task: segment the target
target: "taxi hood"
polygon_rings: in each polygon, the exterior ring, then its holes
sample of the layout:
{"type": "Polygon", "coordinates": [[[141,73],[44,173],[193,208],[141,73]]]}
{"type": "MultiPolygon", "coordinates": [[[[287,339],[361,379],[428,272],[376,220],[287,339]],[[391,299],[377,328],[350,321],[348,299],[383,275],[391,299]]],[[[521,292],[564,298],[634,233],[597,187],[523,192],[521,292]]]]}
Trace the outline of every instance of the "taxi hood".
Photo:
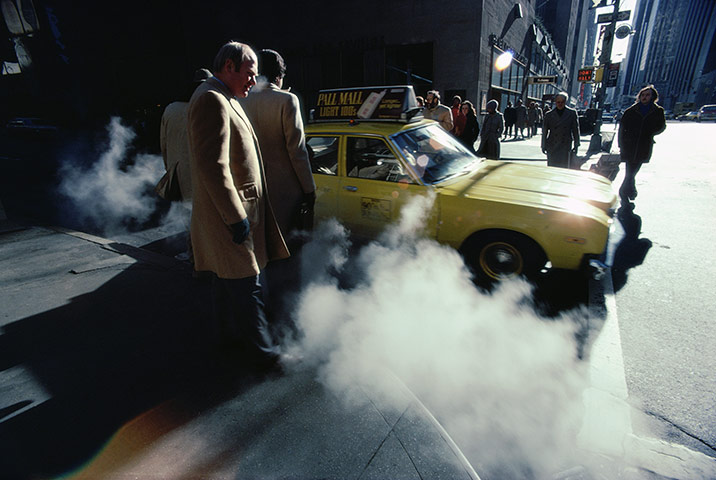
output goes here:
{"type": "Polygon", "coordinates": [[[616,196],[609,180],[601,176],[590,172],[522,163],[486,160],[474,172],[458,178],[453,182],[440,185],[440,189],[445,193],[494,200],[502,200],[512,202],[519,201],[544,205],[552,205],[559,208],[563,206],[565,201],[583,201],[607,212],[616,204],[616,196]]]}

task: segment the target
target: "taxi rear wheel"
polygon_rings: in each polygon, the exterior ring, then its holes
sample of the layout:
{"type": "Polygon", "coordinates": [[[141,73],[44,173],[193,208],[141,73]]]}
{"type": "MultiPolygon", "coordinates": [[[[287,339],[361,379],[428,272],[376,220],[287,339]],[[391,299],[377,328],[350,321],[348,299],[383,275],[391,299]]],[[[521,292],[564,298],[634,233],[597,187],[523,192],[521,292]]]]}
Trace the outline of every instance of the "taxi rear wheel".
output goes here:
{"type": "Polygon", "coordinates": [[[491,231],[474,236],[467,240],[461,249],[465,261],[475,275],[476,282],[482,286],[490,286],[499,281],[522,276],[532,279],[538,274],[546,262],[546,258],[542,250],[534,241],[523,235],[508,231],[491,231]]]}

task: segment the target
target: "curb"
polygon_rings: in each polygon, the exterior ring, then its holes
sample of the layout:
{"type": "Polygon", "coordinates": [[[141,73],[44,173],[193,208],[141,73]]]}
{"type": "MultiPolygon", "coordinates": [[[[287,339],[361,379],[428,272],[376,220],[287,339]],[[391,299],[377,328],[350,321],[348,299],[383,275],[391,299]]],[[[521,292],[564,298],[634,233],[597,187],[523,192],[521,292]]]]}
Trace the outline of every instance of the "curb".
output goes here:
{"type": "Polygon", "coordinates": [[[172,257],[123,243],[116,242],[105,238],[61,227],[47,227],[56,232],[72,236],[97,244],[103,249],[133,258],[139,261],[159,266],[168,270],[174,270],[189,269],[189,266],[183,262],[172,257]]]}
{"type": "MultiPolygon", "coordinates": [[[[648,471],[664,477],[682,480],[701,480],[716,477],[716,459],[682,445],[670,443],[659,439],[639,437],[632,432],[631,412],[633,408],[628,402],[629,395],[625,375],[615,296],[610,268],[600,282],[603,289],[605,320],[591,349],[589,371],[592,386],[583,393],[585,409],[584,421],[578,436],[578,445],[582,450],[622,460],[626,465],[648,471]]],[[[598,287],[590,282],[590,299],[593,288],[598,287]]]]}

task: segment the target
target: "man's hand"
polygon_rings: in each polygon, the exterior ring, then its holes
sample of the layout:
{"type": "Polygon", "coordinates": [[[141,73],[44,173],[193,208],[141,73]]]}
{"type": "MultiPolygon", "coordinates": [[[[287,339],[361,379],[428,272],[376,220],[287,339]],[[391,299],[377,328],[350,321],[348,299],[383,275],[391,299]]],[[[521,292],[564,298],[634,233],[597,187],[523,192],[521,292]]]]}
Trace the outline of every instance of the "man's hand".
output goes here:
{"type": "Polygon", "coordinates": [[[250,227],[249,222],[247,217],[241,221],[237,223],[230,225],[233,235],[232,239],[234,243],[241,245],[247,238],[250,232],[250,227]]]}
{"type": "Polygon", "coordinates": [[[308,193],[304,193],[300,207],[301,210],[313,211],[316,199],[316,195],[315,191],[313,191],[308,193]]]}
{"type": "Polygon", "coordinates": [[[573,153],[576,154],[578,153],[578,150],[579,146],[575,146],[572,150],[573,153]]]}
{"type": "Polygon", "coordinates": [[[299,208],[298,217],[298,227],[303,230],[309,231],[313,229],[314,215],[314,209],[316,197],[315,191],[304,194],[299,208]]]}

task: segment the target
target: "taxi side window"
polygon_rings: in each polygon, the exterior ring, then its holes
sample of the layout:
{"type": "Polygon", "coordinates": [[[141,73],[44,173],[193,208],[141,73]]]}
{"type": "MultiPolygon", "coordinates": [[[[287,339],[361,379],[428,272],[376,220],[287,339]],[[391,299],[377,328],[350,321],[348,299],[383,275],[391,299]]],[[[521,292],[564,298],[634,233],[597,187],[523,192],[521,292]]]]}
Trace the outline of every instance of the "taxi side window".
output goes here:
{"type": "Polygon", "coordinates": [[[314,173],[329,175],[337,175],[339,137],[333,136],[313,136],[306,139],[306,145],[313,174],[314,173]]]}
{"type": "Polygon", "coordinates": [[[346,160],[347,161],[346,168],[349,177],[354,177],[368,179],[396,182],[407,178],[399,161],[391,151],[385,141],[378,138],[356,137],[348,137],[346,160]]]}

